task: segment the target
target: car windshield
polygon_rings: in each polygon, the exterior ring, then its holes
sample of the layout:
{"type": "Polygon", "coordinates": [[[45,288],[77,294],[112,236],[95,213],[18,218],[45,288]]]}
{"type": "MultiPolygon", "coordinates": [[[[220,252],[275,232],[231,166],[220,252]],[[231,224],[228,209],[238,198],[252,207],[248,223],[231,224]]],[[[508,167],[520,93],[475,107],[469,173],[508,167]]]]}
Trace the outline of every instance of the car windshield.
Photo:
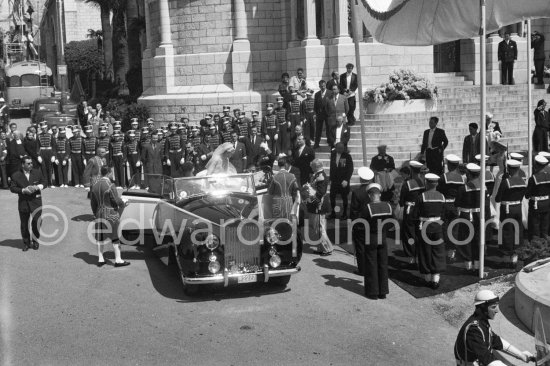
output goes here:
{"type": "Polygon", "coordinates": [[[252,174],[241,174],[239,175],[216,175],[201,177],[179,178],[174,179],[174,184],[176,196],[179,200],[195,196],[207,195],[224,196],[232,192],[237,192],[251,195],[255,194],[254,180],[252,174]]]}
{"type": "Polygon", "coordinates": [[[55,112],[59,111],[59,104],[55,103],[48,103],[44,104],[39,104],[39,111],[51,111],[55,112]]]}

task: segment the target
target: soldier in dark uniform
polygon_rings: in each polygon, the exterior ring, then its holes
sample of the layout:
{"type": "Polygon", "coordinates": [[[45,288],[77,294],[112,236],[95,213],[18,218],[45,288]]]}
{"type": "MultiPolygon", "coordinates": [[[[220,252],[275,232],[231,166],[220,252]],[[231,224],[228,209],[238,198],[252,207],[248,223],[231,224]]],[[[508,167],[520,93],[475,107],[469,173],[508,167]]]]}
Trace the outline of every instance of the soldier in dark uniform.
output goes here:
{"type": "Polygon", "coordinates": [[[550,223],[550,174],[544,169],[548,164],[548,160],[539,154],[535,158],[534,173],[529,179],[525,194],[525,198],[529,200],[528,221],[528,225],[529,241],[533,240],[544,239],[550,243],[550,238],[548,234],[550,223]]]}
{"type": "Polygon", "coordinates": [[[74,187],[78,187],[83,188],[83,181],[84,165],[85,167],[83,153],[85,148],[85,144],[84,140],[81,135],[78,125],[75,125],[73,131],[73,136],[70,138],[68,143],[69,147],[71,163],[71,172],[72,182],[74,187]]]}
{"type": "Polygon", "coordinates": [[[66,137],[66,131],[65,127],[60,127],[57,138],[56,138],[54,143],[56,148],[55,153],[55,167],[57,171],[57,184],[63,188],[68,187],[68,171],[70,152],[69,141],[66,137]]]}
{"type": "Polygon", "coordinates": [[[195,150],[193,144],[189,141],[186,146],[185,155],[185,161],[188,162],[192,163],[194,168],[196,174],[197,173],[205,169],[206,163],[209,160],[205,160],[206,162],[201,161],[201,157],[199,153],[195,150]]]}
{"type": "Polygon", "coordinates": [[[141,137],[139,141],[140,143],[140,145],[146,143],[150,143],[151,141],[151,135],[149,129],[149,127],[142,127],[141,132],[141,137]]]}
{"type": "Polygon", "coordinates": [[[390,226],[382,222],[392,218],[392,209],[388,202],[381,202],[381,186],[376,183],[371,183],[367,188],[368,195],[370,201],[362,211],[361,217],[367,221],[369,225],[369,232],[362,236],[363,242],[365,246],[364,263],[364,276],[365,296],[370,299],[385,299],[389,292],[388,275],[387,232],[390,226]]]}
{"type": "Polygon", "coordinates": [[[301,102],[297,97],[297,92],[293,91],[291,94],[291,98],[292,98],[289,104],[289,112],[288,116],[290,123],[290,129],[292,130],[294,129],[296,125],[301,125],[302,119],[301,106],[301,102]]]}
{"type": "Polygon", "coordinates": [[[262,118],[261,120],[259,111],[253,111],[252,114],[252,121],[250,122],[249,129],[250,131],[253,126],[257,128],[257,131],[262,131],[262,118]]]}
{"type": "Polygon", "coordinates": [[[155,133],[156,133],[155,123],[153,119],[154,118],[147,118],[147,124],[149,136],[149,139],[147,140],[151,141],[151,135],[155,133]]]}
{"type": "Polygon", "coordinates": [[[276,153],[284,153],[288,155],[290,154],[288,152],[291,147],[290,144],[290,134],[289,132],[290,122],[288,118],[288,114],[287,109],[283,107],[284,102],[282,96],[277,98],[278,107],[274,111],[277,118],[278,131],[277,146],[276,153]]]}
{"type": "Polygon", "coordinates": [[[519,175],[521,163],[516,160],[511,159],[506,162],[510,176],[502,181],[499,187],[495,200],[497,203],[501,203],[500,208],[500,216],[499,216],[502,235],[502,249],[504,253],[510,257],[510,261],[512,265],[516,265],[518,257],[515,253],[515,247],[519,245],[523,242],[523,225],[522,200],[526,191],[526,183],[519,175]]]}
{"type": "Polygon", "coordinates": [[[93,130],[92,126],[86,126],[84,131],[86,136],[83,140],[83,146],[82,151],[83,149],[84,166],[87,162],[88,161],[95,156],[97,148],[97,138],[93,134],[93,130]]]}
{"type": "Polygon", "coordinates": [[[306,93],[306,98],[301,103],[301,119],[303,122],[303,131],[305,138],[310,140],[314,140],[315,136],[316,115],[315,112],[315,101],[313,97],[313,91],[309,89],[306,93]]]}
{"type": "MultiPolygon", "coordinates": [[[[134,131],[136,141],[139,143],[141,137],[140,133],[139,126],[138,118],[132,118],[131,123],[131,131],[134,131]]],[[[126,134],[126,140],[129,140],[128,136],[130,129],[126,134]]]]}
{"type": "MultiPolygon", "coordinates": [[[[518,153],[510,153],[510,159],[520,162],[520,167],[523,162],[524,158],[524,157],[522,154],[518,153]]],[[[521,169],[519,169],[518,174],[526,183],[527,181],[527,174],[521,169]]]]}
{"type": "Polygon", "coordinates": [[[504,366],[505,364],[498,360],[494,352],[496,350],[501,350],[525,362],[528,362],[534,359],[533,355],[527,351],[522,352],[505,340],[500,337],[492,331],[489,320],[493,320],[499,311],[499,299],[491,290],[480,290],[475,296],[474,300],[475,310],[474,314],[470,316],[461,328],[457,337],[454,348],[454,353],[457,366],[479,365],[482,366],[504,366]]]}
{"type": "Polygon", "coordinates": [[[4,131],[0,131],[0,177],[2,185],[1,188],[3,189],[7,189],[8,187],[8,179],[6,166],[7,156],[8,151],[7,148],[7,143],[6,134],[4,131]]]}
{"type": "Polygon", "coordinates": [[[409,164],[411,169],[411,177],[404,182],[401,189],[399,203],[403,210],[403,217],[401,231],[401,238],[405,255],[409,258],[409,263],[416,263],[416,250],[415,246],[418,241],[416,237],[416,227],[418,226],[418,222],[415,218],[412,211],[419,195],[425,190],[424,182],[420,175],[422,164],[417,161],[411,160],[409,164]]]}
{"type": "Polygon", "coordinates": [[[196,152],[197,150],[198,152],[199,147],[202,142],[202,138],[199,132],[198,126],[194,125],[191,130],[191,136],[189,140],[193,145],[196,152]]]}
{"type": "Polygon", "coordinates": [[[97,146],[105,149],[106,153],[105,158],[107,165],[107,166],[112,167],[111,154],[110,147],[111,137],[107,134],[107,130],[104,128],[100,128],[99,131],[99,136],[97,139],[97,146]]]}
{"type": "MultiPolygon", "coordinates": [[[[465,241],[470,236],[472,227],[474,232],[471,240],[467,243],[463,245],[457,245],[456,249],[458,253],[465,261],[465,268],[472,271],[472,261],[474,265],[473,269],[479,269],[479,246],[480,224],[480,193],[481,189],[480,174],[481,168],[476,164],[470,163],[466,165],[467,173],[467,181],[464,186],[459,187],[455,204],[459,214],[459,218],[467,220],[472,224],[460,223],[456,225],[458,228],[458,241],[465,241]]],[[[487,219],[489,213],[485,213],[487,219]]]]}
{"type": "Polygon", "coordinates": [[[277,117],[275,113],[273,113],[273,103],[267,103],[266,108],[266,114],[262,120],[262,126],[261,133],[266,141],[269,148],[273,153],[273,154],[277,155],[277,148],[278,130],[277,117]]]}
{"type": "Polygon", "coordinates": [[[221,137],[217,129],[216,124],[212,124],[209,126],[208,139],[209,137],[209,142],[212,148],[212,150],[215,150],[221,143],[221,137]]]}
{"type": "Polygon", "coordinates": [[[33,165],[42,172],[42,167],[43,161],[40,155],[40,143],[36,138],[35,133],[32,129],[28,128],[26,134],[26,136],[23,141],[23,144],[26,154],[30,156],[33,161],[33,165]]]}
{"type": "Polygon", "coordinates": [[[224,119],[220,133],[222,140],[223,143],[228,142],[232,142],[231,135],[232,129],[230,125],[230,121],[228,117],[224,117],[224,119]]]}
{"type": "Polygon", "coordinates": [[[219,122],[218,129],[221,130],[223,126],[223,121],[226,119],[231,120],[230,111],[231,110],[230,106],[226,105],[223,106],[222,115],[219,122]]]}
{"type": "MultiPolygon", "coordinates": [[[[356,220],[361,218],[362,209],[370,202],[370,199],[367,191],[368,185],[374,180],[374,173],[369,167],[359,167],[358,172],[360,181],[360,185],[352,190],[351,198],[350,215],[351,220],[356,220]]],[[[364,249],[365,227],[363,224],[352,221],[352,236],[357,264],[357,270],[353,273],[363,276],[365,267],[364,262],[365,253],[364,249]]]]}
{"type": "MultiPolygon", "coordinates": [[[[171,171],[171,167],[167,164],[168,156],[165,155],[165,150],[166,142],[168,138],[170,132],[166,132],[168,133],[158,133],[156,139],[158,143],[159,149],[162,156],[161,157],[161,162],[162,168],[161,170],[163,175],[170,176],[171,171]]],[[[153,134],[151,145],[155,139],[153,134]]],[[[143,155],[143,148],[142,150],[142,157],[143,155]]],[[[181,135],[180,137],[180,142],[181,140],[181,135]]]]}
{"type": "Polygon", "coordinates": [[[126,159],[123,138],[122,134],[116,131],[112,136],[109,149],[111,156],[110,158],[114,172],[114,181],[117,186],[117,188],[121,188],[125,187],[125,168],[124,170],[126,159]]]}
{"type": "Polygon", "coordinates": [[[40,167],[42,175],[46,182],[48,187],[54,186],[52,182],[52,174],[53,170],[52,164],[55,160],[55,144],[53,136],[48,132],[48,127],[46,122],[40,122],[40,126],[41,132],[38,134],[37,139],[39,143],[40,150],[39,155],[41,156],[42,160],[40,167]]]}
{"type": "MultiPolygon", "coordinates": [[[[180,135],[180,145],[184,147],[188,140],[188,136],[187,125],[183,124],[177,126],[177,133],[179,137],[180,135]]],[[[169,136],[169,133],[165,136],[165,137],[169,136]]]]}
{"type": "Polygon", "coordinates": [[[240,108],[236,108],[234,109],[233,110],[233,116],[230,118],[231,122],[231,126],[234,130],[235,128],[235,126],[238,122],[239,117],[241,112],[240,108]]]}
{"type": "Polygon", "coordinates": [[[453,228],[451,237],[449,239],[448,230],[449,224],[458,218],[458,212],[456,208],[455,202],[459,188],[465,184],[464,179],[460,173],[459,168],[460,158],[452,153],[446,156],[448,171],[440,179],[437,190],[443,194],[445,198],[445,207],[443,217],[443,230],[444,238],[447,248],[447,256],[450,262],[454,262],[456,258],[456,250],[453,243],[457,238],[457,228],[456,224],[453,228]]]}
{"type": "MultiPolygon", "coordinates": [[[[382,144],[377,147],[378,151],[378,154],[372,158],[371,162],[370,167],[375,173],[385,174],[391,172],[395,169],[395,165],[393,157],[386,153],[387,145],[382,144]]],[[[389,202],[392,200],[394,191],[394,186],[392,183],[391,187],[382,187],[383,192],[381,197],[382,201],[389,202]]]]}
{"type": "Polygon", "coordinates": [[[426,190],[418,196],[413,210],[415,218],[419,223],[416,236],[418,240],[416,247],[418,259],[419,272],[423,274],[427,286],[436,289],[439,287],[440,274],[446,270],[446,253],[443,238],[443,217],[445,209],[445,198],[443,194],[437,191],[437,187],[440,177],[432,173],[427,173],[425,177],[426,190]]]}
{"type": "Polygon", "coordinates": [[[246,118],[245,112],[241,112],[237,121],[235,125],[234,126],[234,130],[237,130],[239,138],[239,141],[244,143],[246,139],[249,135],[250,134],[249,127],[249,122],[248,118],[246,118]]]}
{"type": "Polygon", "coordinates": [[[135,130],[129,130],[127,134],[127,141],[124,146],[125,154],[127,160],[126,164],[129,168],[130,173],[128,178],[128,184],[131,184],[131,188],[136,189],[141,186],[141,162],[140,158],[141,154],[138,143],[135,137],[135,130]]]}
{"type": "Polygon", "coordinates": [[[170,168],[170,177],[179,177],[179,170],[180,162],[183,156],[180,136],[176,132],[177,128],[174,124],[170,126],[171,134],[166,138],[165,147],[165,154],[164,154],[167,158],[166,163],[170,168]]]}
{"type": "Polygon", "coordinates": [[[209,140],[209,136],[205,135],[202,140],[202,142],[199,146],[199,149],[197,150],[197,154],[199,158],[198,162],[192,161],[195,167],[195,171],[198,172],[206,169],[206,165],[212,156],[214,150],[211,145],[209,140]]]}

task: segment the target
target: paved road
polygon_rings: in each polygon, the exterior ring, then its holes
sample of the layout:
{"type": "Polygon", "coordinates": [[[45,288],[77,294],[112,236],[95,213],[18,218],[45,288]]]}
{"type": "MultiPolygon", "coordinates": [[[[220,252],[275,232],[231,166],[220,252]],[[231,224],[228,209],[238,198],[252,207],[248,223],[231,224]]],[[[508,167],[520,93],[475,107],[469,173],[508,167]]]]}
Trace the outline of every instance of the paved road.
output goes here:
{"type": "MultiPolygon", "coordinates": [[[[15,194],[0,190],[2,236],[0,240],[0,365],[163,365],[167,364],[200,365],[452,365],[452,349],[456,330],[433,312],[430,300],[417,300],[390,282],[390,295],[386,301],[373,301],[362,297],[362,278],[352,274],[355,259],[343,250],[328,258],[313,255],[308,247],[301,263],[303,270],[293,278],[286,290],[260,285],[215,290],[195,298],[184,296],[176,273],[164,265],[149,251],[141,247],[124,247],[123,257],[133,263],[128,267],[115,269],[112,265],[97,268],[95,248],[84,232],[91,217],[84,189],[58,188],[44,191],[44,204],[56,204],[67,218],[68,233],[60,243],[50,246],[42,245],[38,251],[21,252],[15,194]]],[[[50,217],[45,219],[44,228],[48,234],[64,226],[50,217]]],[[[114,259],[112,252],[106,258],[114,259]]]]}

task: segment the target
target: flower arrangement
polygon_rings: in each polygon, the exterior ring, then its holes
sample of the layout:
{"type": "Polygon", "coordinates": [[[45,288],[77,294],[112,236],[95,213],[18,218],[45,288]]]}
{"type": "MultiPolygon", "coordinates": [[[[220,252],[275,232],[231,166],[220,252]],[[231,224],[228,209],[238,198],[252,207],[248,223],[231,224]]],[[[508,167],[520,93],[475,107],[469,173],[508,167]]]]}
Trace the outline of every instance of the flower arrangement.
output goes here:
{"type": "Polygon", "coordinates": [[[410,70],[405,70],[393,71],[389,76],[389,83],[384,83],[379,87],[367,90],[365,93],[364,99],[368,102],[383,103],[387,101],[418,99],[437,99],[437,87],[433,86],[430,81],[423,77],[416,74],[410,70]]]}

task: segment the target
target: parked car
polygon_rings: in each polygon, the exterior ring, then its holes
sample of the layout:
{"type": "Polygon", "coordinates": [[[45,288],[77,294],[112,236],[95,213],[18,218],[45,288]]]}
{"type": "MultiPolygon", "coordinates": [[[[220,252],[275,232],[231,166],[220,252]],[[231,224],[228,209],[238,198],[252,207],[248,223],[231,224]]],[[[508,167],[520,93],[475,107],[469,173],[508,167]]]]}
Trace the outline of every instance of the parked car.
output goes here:
{"type": "Polygon", "coordinates": [[[45,120],[49,126],[56,124],[59,126],[64,126],[77,123],[76,111],[71,111],[73,104],[62,103],[61,98],[57,97],[50,97],[48,98],[39,98],[34,100],[31,107],[31,119],[32,123],[38,123],[45,120]]]}
{"type": "Polygon", "coordinates": [[[184,178],[172,178],[161,175],[147,175],[142,185],[145,189],[129,189],[122,193],[122,198],[129,203],[121,215],[120,234],[123,241],[130,238],[130,233],[134,234],[133,238],[143,242],[136,233],[153,232],[154,248],[165,264],[176,263],[186,294],[195,294],[201,285],[214,284],[229,286],[245,283],[264,282],[286,286],[292,275],[300,271],[299,263],[302,253],[302,240],[297,231],[297,220],[284,220],[271,217],[271,200],[265,189],[258,192],[255,187],[266,184],[258,181],[258,174],[251,173],[226,176],[211,176],[184,178]]]}

